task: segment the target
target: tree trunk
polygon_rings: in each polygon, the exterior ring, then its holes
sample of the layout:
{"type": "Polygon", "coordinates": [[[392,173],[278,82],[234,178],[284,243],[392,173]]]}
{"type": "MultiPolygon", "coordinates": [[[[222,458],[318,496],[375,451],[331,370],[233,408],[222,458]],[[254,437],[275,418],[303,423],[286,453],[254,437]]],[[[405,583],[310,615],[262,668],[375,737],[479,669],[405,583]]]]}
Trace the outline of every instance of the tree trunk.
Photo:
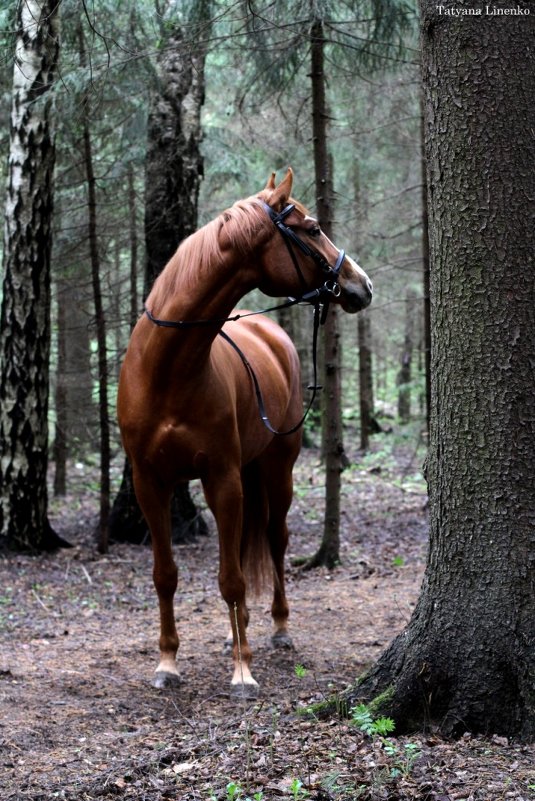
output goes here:
{"type": "MultiPolygon", "coordinates": [[[[319,550],[307,563],[307,568],[322,565],[333,567],[339,560],[340,495],[341,487],[341,472],[347,464],[343,443],[341,401],[340,367],[341,363],[338,307],[333,304],[329,309],[324,327],[324,405],[323,409],[324,451],[326,470],[325,514],[323,535],[319,550]]],[[[333,201],[334,197],[332,171],[327,142],[327,125],[328,115],[325,96],[324,47],[325,43],[322,20],[316,19],[311,28],[311,66],[313,133],[316,195],[318,222],[326,235],[332,239],[333,219],[333,201]]]]}
{"type": "Polygon", "coordinates": [[[398,416],[401,423],[409,423],[411,416],[411,394],[412,368],[412,358],[414,343],[414,330],[415,304],[416,297],[413,291],[408,290],[405,303],[405,326],[404,341],[400,361],[400,368],[397,379],[398,389],[398,416]]]}
{"type": "Polygon", "coordinates": [[[110,464],[111,460],[109,407],[108,402],[108,371],[106,323],[103,306],[100,273],[100,258],[98,249],[96,184],[93,165],[91,138],[87,119],[84,119],[83,130],[84,153],[87,181],[88,199],[88,232],[97,342],[98,384],[100,436],[100,504],[98,530],[98,550],[104,554],[108,548],[108,521],[110,510],[110,464]]]}
{"type": "Polygon", "coordinates": [[[201,47],[194,54],[183,41],[180,29],[175,28],[169,37],[159,59],[158,72],[159,84],[152,100],[148,124],[148,143],[146,161],[145,232],[147,258],[145,279],[145,296],[149,293],[154,281],[176,250],[181,241],[196,230],[199,186],[203,175],[203,159],[200,149],[202,134],[200,115],[204,97],[204,65],[206,54],[201,47]]]}
{"type": "MultiPolygon", "coordinates": [[[[193,52],[183,43],[180,29],[174,28],[161,52],[158,67],[158,86],[152,98],[148,127],[148,143],[146,165],[145,228],[146,249],[145,294],[149,292],[155,279],[174,253],[182,240],[197,229],[198,192],[203,172],[203,160],[200,147],[202,137],[201,110],[204,99],[204,74],[205,50],[199,47],[193,52]]],[[[110,518],[110,532],[113,539],[121,541],[142,542],[147,539],[147,528],[134,494],[130,466],[126,459],[121,487],[115,500],[110,518]]],[[[208,527],[192,502],[187,485],[176,488],[172,503],[173,541],[183,542],[200,533],[206,533],[208,527]]]]}
{"type": "Polygon", "coordinates": [[[63,379],[66,387],[67,409],[67,437],[70,456],[76,453],[82,454],[94,451],[94,444],[98,437],[98,416],[95,402],[93,398],[93,376],[91,366],[91,339],[89,325],[94,313],[90,296],[79,284],[90,286],[90,276],[87,272],[87,264],[75,266],[75,279],[70,274],[59,282],[58,295],[63,306],[62,312],[65,316],[66,331],[65,354],[65,372],[63,379]]]}
{"type": "Polygon", "coordinates": [[[63,296],[63,282],[57,282],[57,361],[55,395],[55,433],[53,451],[53,458],[55,470],[54,477],[54,493],[56,497],[66,495],[67,481],[67,466],[68,444],[67,438],[68,422],[66,372],[66,343],[67,337],[65,304],[63,296]]]}
{"type": "Polygon", "coordinates": [[[360,416],[360,447],[363,452],[369,449],[369,437],[376,429],[374,425],[374,405],[371,336],[371,319],[367,311],[361,311],[358,315],[358,339],[359,361],[359,394],[360,416]]]}
{"type": "Polygon", "coordinates": [[[420,599],[408,627],[392,644],[348,699],[369,699],[382,692],[380,710],[395,717],[398,731],[435,722],[443,733],[492,732],[529,739],[535,735],[534,562],[535,500],[535,386],[533,379],[535,346],[533,177],[535,114],[531,94],[535,79],[532,17],[483,15],[445,18],[433,0],[422,3],[422,53],[425,100],[431,259],[432,376],[431,431],[428,476],[430,495],[430,549],[420,599]]]}
{"type": "Polygon", "coordinates": [[[47,516],[48,410],[50,331],[50,275],[51,227],[55,149],[48,92],[55,78],[59,53],[59,4],[53,0],[28,0],[17,5],[17,29],[5,218],[4,247],[4,271],[0,331],[0,542],[12,548],[39,550],[54,547],[62,542],[51,529],[47,516]]]}
{"type": "Polygon", "coordinates": [[[425,129],[424,116],[422,107],[421,124],[421,179],[422,191],[421,195],[422,209],[422,246],[423,280],[424,325],[423,338],[425,358],[425,390],[426,412],[426,427],[429,435],[430,428],[431,392],[431,326],[430,303],[430,269],[429,236],[428,202],[427,179],[425,151],[425,129]]]}
{"type": "Polygon", "coordinates": [[[138,293],[138,250],[137,227],[137,219],[136,208],[137,208],[133,165],[131,161],[128,166],[128,171],[127,175],[128,181],[129,232],[130,246],[130,322],[132,329],[135,325],[140,313],[140,307],[138,293]]]}

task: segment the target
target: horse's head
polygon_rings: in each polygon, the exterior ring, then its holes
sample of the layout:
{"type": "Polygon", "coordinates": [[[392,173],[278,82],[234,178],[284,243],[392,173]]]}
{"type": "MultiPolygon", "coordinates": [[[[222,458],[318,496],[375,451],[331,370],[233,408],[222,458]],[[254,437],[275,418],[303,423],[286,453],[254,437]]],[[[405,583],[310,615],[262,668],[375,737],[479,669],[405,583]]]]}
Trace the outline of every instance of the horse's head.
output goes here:
{"type": "Polygon", "coordinates": [[[272,220],[272,229],[264,248],[263,268],[264,272],[260,286],[267,294],[276,295],[288,294],[300,297],[320,287],[331,302],[339,303],[346,312],[354,313],[369,306],[372,299],[372,283],[364,271],[343,251],[338,249],[323,232],[317,222],[300,203],[291,198],[293,179],[292,169],[288,169],[285,178],[276,186],[274,173],[258,197],[263,202],[267,218],[272,220]]]}

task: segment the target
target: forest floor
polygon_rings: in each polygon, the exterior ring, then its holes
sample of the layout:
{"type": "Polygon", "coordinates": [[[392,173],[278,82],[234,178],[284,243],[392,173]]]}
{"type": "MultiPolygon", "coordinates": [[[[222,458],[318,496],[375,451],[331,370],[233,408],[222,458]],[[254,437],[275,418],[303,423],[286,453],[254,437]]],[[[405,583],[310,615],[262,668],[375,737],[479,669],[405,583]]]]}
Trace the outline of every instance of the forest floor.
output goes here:
{"type": "Polygon", "coordinates": [[[296,471],[296,496],[290,517],[292,537],[289,553],[288,586],[295,651],[273,651],[270,645],[269,597],[252,600],[250,629],[254,672],[261,688],[255,703],[229,698],[230,660],[221,650],[229,623],[217,587],[217,545],[214,533],[188,546],[175,546],[180,575],[176,604],[181,644],[178,658],[182,684],[171,690],[156,690],[149,684],[157,657],[157,606],[151,580],[151,551],[144,546],[113,545],[107,556],[99,556],[94,548],[95,496],[88,488],[91,471],[80,463],[72,468],[78,476],[67,498],[52,504],[52,523],[75,547],[39,557],[4,555],[0,558],[0,801],[124,799],[139,801],[234,801],[252,799],[403,801],[492,801],[535,797],[534,750],[496,736],[487,739],[466,733],[458,742],[445,741],[431,730],[409,737],[393,737],[386,745],[365,735],[346,719],[319,720],[301,713],[308,705],[343,690],[378,657],[390,640],[405,627],[416,602],[424,567],[427,532],[425,487],[417,469],[421,456],[406,446],[396,450],[385,436],[374,439],[374,453],[352,465],[343,475],[342,565],[333,570],[302,571],[291,561],[315,551],[321,535],[323,480],[316,450],[305,450],[296,471]]]}

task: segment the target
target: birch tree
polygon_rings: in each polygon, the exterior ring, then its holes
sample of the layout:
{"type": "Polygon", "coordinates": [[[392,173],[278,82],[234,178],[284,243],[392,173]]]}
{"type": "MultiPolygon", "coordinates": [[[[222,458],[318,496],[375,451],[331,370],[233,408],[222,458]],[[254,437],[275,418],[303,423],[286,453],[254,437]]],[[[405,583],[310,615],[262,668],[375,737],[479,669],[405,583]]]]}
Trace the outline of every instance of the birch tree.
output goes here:
{"type": "Polygon", "coordinates": [[[0,323],[0,540],[12,548],[41,549],[57,546],[60,541],[51,528],[47,517],[48,407],[48,391],[50,336],[50,285],[51,221],[53,198],[53,174],[55,154],[51,91],[56,75],[60,45],[59,32],[59,3],[55,0],[20,0],[16,12],[16,44],[14,64],[9,158],[5,213],[3,287],[0,323]]]}

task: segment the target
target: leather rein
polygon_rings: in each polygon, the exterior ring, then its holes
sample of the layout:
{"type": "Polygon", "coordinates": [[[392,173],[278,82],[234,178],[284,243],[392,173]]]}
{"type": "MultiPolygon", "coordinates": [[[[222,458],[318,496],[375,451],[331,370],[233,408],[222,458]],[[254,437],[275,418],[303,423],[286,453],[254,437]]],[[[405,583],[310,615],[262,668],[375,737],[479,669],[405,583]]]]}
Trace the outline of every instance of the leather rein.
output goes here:
{"type": "Polygon", "coordinates": [[[303,302],[313,305],[314,309],[313,336],[312,341],[313,383],[306,388],[313,392],[301,420],[290,429],[278,432],[272,425],[267,414],[259,382],[254,369],[241,349],[225,331],[219,329],[218,333],[238,354],[252,381],[262,422],[273,435],[283,436],[295,433],[304,423],[318,392],[323,387],[317,384],[317,343],[319,326],[324,323],[332,297],[339,297],[341,290],[338,277],[346,254],[343,249],[339,251],[334,267],[329,264],[320,253],[305,242],[284,222],[286,218],[295,208],[294,204],[287,205],[282,211],[277,213],[273,208],[264,202],[263,207],[281,234],[302,285],[306,290],[306,282],[297,260],[293,245],[305,255],[313,260],[327,276],[323,285],[317,289],[305,291],[299,298],[290,298],[285,302],[259,311],[240,313],[230,317],[193,320],[168,320],[156,318],[145,305],[144,311],[149,320],[157,326],[178,329],[205,325],[222,324],[248,317],[288,308],[303,302]]]}

